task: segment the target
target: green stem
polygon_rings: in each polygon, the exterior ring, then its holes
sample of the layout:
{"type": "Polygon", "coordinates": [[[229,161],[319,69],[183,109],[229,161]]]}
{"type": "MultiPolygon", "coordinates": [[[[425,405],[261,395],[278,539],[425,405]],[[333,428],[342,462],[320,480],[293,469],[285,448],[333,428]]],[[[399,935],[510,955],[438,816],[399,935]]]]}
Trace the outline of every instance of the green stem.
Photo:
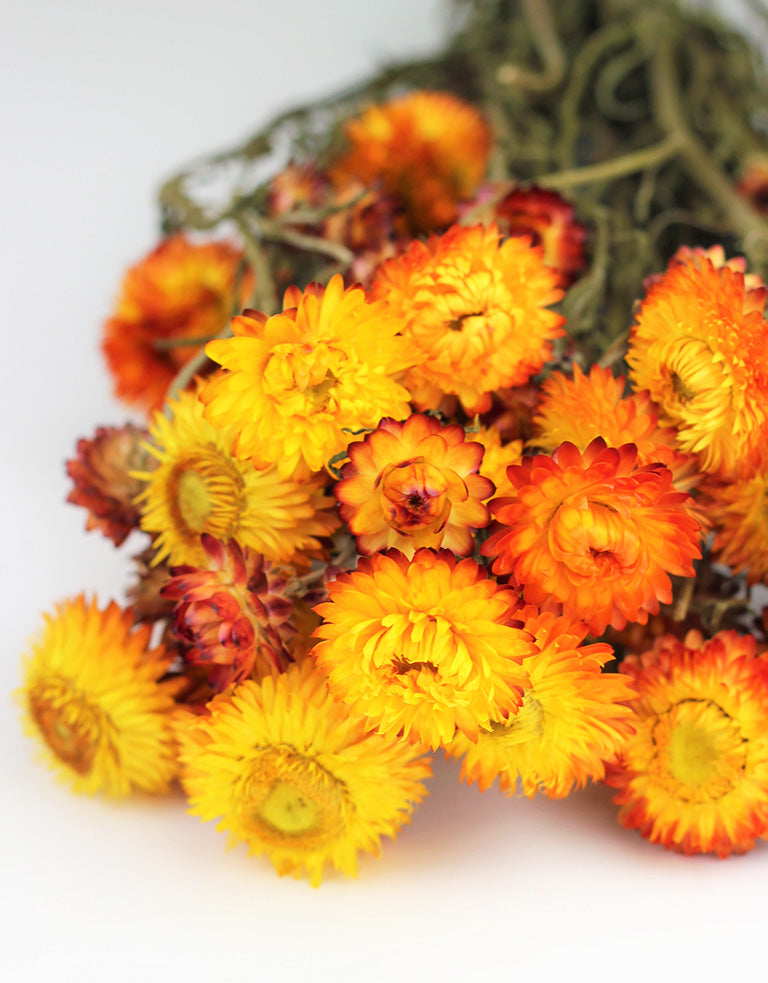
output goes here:
{"type": "Polygon", "coordinates": [[[657,143],[601,163],[554,172],[537,178],[535,182],[545,188],[564,189],[592,183],[609,182],[634,173],[658,166],[678,154],[683,143],[677,134],[671,134],[657,143]]]}

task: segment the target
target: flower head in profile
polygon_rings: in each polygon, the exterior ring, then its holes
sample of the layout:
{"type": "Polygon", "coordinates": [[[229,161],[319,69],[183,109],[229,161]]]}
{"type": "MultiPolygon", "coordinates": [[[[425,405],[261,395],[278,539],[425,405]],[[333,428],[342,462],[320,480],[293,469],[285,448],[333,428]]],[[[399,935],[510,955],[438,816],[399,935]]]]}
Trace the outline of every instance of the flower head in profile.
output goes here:
{"type": "Polygon", "coordinates": [[[768,474],[761,472],[746,480],[724,482],[715,480],[708,481],[703,489],[705,493],[701,507],[716,533],[712,545],[713,559],[729,567],[736,573],[746,573],[747,583],[751,585],[768,581],[768,474]]]}
{"type": "Polygon", "coordinates": [[[320,472],[332,458],[346,449],[351,433],[375,427],[383,416],[407,417],[409,394],[396,379],[414,360],[411,342],[398,335],[401,323],[382,302],[369,303],[360,287],[345,289],[341,276],[336,275],[325,289],[313,283],[302,293],[293,288],[285,293],[285,311],[270,318],[251,311],[233,320],[234,337],[209,343],[205,351],[227,371],[219,373],[202,389],[201,398],[206,405],[206,419],[217,427],[234,428],[233,452],[238,459],[251,458],[259,468],[275,462],[282,477],[320,472]]]}
{"type": "Polygon", "coordinates": [[[583,787],[587,781],[603,779],[606,759],[612,758],[633,731],[633,711],[622,702],[632,699],[636,691],[624,676],[600,671],[605,663],[614,657],[612,648],[602,643],[583,645],[586,626],[527,605],[518,615],[526,630],[533,635],[537,650],[522,661],[531,681],[517,715],[493,722],[490,730],[481,731],[475,744],[459,733],[447,749],[450,756],[462,757],[462,778],[469,783],[476,782],[484,792],[498,776],[500,789],[514,795],[519,780],[524,794],[529,797],[541,791],[551,798],[566,797],[574,787],[583,787]]]}
{"type": "Polygon", "coordinates": [[[458,202],[472,197],[485,173],[491,147],[490,129],[480,113],[472,106],[451,94],[431,91],[417,91],[379,105],[372,105],[346,124],[345,133],[350,148],[331,166],[331,177],[340,188],[352,182],[369,186],[377,182],[394,201],[401,214],[401,231],[412,234],[441,230],[456,220],[458,202]]]}
{"type": "Polygon", "coordinates": [[[490,516],[482,502],[493,494],[493,484],[477,473],[483,453],[482,445],[466,439],[464,429],[457,425],[442,426],[434,417],[413,414],[403,424],[387,418],[363,440],[353,442],[348,449],[350,460],[342,470],[342,479],[334,488],[342,516],[357,539],[359,551],[365,555],[394,546],[410,557],[418,547],[447,548],[460,555],[469,555],[475,547],[471,529],[487,526],[490,516]]]}
{"type": "Polygon", "coordinates": [[[86,530],[98,529],[119,547],[133,530],[139,526],[140,513],[134,501],[144,485],[131,474],[137,470],[150,471],[156,463],[145,447],[149,432],[130,423],[120,427],[98,427],[92,439],[81,438],[77,443],[77,456],[66,462],[66,472],[74,484],[66,500],[87,509],[86,530]]]}
{"type": "Polygon", "coordinates": [[[692,560],[699,556],[699,524],[686,510],[687,495],[673,490],[671,470],[660,465],[636,466],[637,449],[631,443],[618,449],[607,447],[599,437],[581,453],[572,443],[563,443],[552,457],[538,454],[507,470],[517,490],[517,499],[498,499],[489,506],[501,527],[481,546],[484,555],[496,557],[492,568],[496,574],[510,574],[522,589],[525,600],[537,605],[549,600],[561,605],[564,614],[586,623],[591,634],[599,635],[609,625],[620,630],[629,621],[643,622],[672,598],[669,574],[693,576],[692,560]]]}
{"type": "Polygon", "coordinates": [[[707,641],[695,630],[681,642],[669,635],[657,640],[652,650],[625,659],[620,670],[632,679],[639,694],[632,704],[638,718],[636,734],[629,738],[609,770],[608,783],[617,789],[614,802],[620,806],[619,821],[628,828],[637,829],[647,840],[684,853],[714,853],[722,857],[752,849],[756,838],[768,833],[768,678],[765,656],[757,657],[755,637],[723,630],[707,641]]]}
{"type": "Polygon", "coordinates": [[[243,266],[243,253],[225,242],[193,243],[181,234],[162,241],[148,256],[126,271],[112,317],[105,323],[102,348],[114,381],[115,395],[130,405],[152,412],[161,408],[171,384],[177,373],[200,349],[205,342],[224,328],[235,306],[245,302],[252,288],[253,278],[248,272],[238,280],[238,272],[243,266]]]}
{"type": "Polygon", "coordinates": [[[516,188],[500,200],[495,206],[494,217],[502,232],[508,235],[529,237],[533,245],[542,247],[544,263],[558,272],[560,285],[565,287],[571,284],[587,263],[584,254],[585,227],[575,219],[574,206],[555,191],[532,186],[525,188],[516,188]]]}
{"type": "Polygon", "coordinates": [[[120,798],[135,790],[157,793],[166,791],[177,770],[176,749],[172,734],[173,683],[162,681],[172,659],[162,646],[150,648],[150,626],[134,629],[133,617],[112,601],[104,610],[80,596],[57,605],[54,614],[45,616],[43,629],[33,641],[23,663],[23,685],[16,695],[24,708],[26,732],[41,742],[45,759],[61,779],[78,792],[120,798]]]}
{"type": "Polygon", "coordinates": [[[324,479],[319,475],[303,481],[281,476],[275,465],[257,471],[249,461],[239,461],[230,451],[237,432],[235,427],[216,428],[204,419],[204,408],[194,393],[183,393],[169,404],[170,418],[158,413],[153,424],[151,451],[159,463],[154,470],[136,475],[146,483],[139,500],[142,510],[141,528],[155,536],[156,563],[167,558],[171,564],[205,565],[207,558],[200,536],[205,533],[222,540],[235,539],[241,544],[275,562],[289,561],[299,553],[315,553],[321,549],[320,539],[331,534],[338,526],[331,499],[323,494],[324,479]]]}
{"type": "Polygon", "coordinates": [[[331,691],[378,730],[394,738],[401,732],[406,740],[434,749],[451,741],[458,729],[476,741],[480,729],[517,711],[528,679],[520,661],[532,651],[530,636],[513,623],[516,595],[487,576],[484,568],[471,558],[458,561],[448,550],[419,549],[410,561],[396,549],[361,559],[357,571],[342,574],[327,586],[330,600],[315,609],[325,620],[315,633],[321,640],[312,651],[320,670],[328,675],[331,691]]]}
{"type": "Polygon", "coordinates": [[[726,478],[751,476],[762,466],[768,441],[768,333],[763,316],[767,290],[764,286],[749,286],[743,273],[726,263],[718,266],[705,251],[688,251],[675,257],[664,275],[652,284],[636,316],[627,356],[631,378],[637,389],[647,389],[658,407],[662,424],[675,426],[679,448],[698,454],[702,469],[726,478]]]}
{"type": "Polygon", "coordinates": [[[172,568],[172,575],[162,592],[163,597],[176,602],[173,620],[174,633],[185,643],[184,657],[187,662],[207,668],[209,682],[219,691],[250,677],[258,679],[267,674],[284,670],[291,660],[287,646],[296,631],[291,623],[292,603],[284,593],[287,582],[262,555],[243,549],[233,539],[225,544],[204,533],[201,540],[208,561],[205,568],[178,566],[172,568]]]}
{"type": "Polygon", "coordinates": [[[484,412],[491,406],[491,393],[498,388],[522,385],[552,357],[552,340],[562,335],[563,317],[547,308],[562,297],[555,272],[544,265],[540,248],[532,247],[526,238],[511,238],[501,243],[497,226],[453,227],[441,237],[433,236],[425,243],[415,239],[406,252],[382,264],[372,284],[373,295],[388,302],[394,314],[403,321],[403,331],[421,355],[406,381],[418,409],[437,409],[445,394],[457,395],[468,414],[484,412]]]}
{"type": "Polygon", "coordinates": [[[218,829],[228,833],[230,845],[244,841],[252,854],[266,854],[280,875],[307,876],[316,887],[328,866],[355,877],[359,852],[379,854],[382,836],[394,837],[426,792],[424,781],[431,773],[430,762],[405,742],[389,739],[368,730],[329,694],[327,683],[309,661],[260,682],[246,681],[231,694],[212,701],[207,715],[194,720],[190,717],[182,742],[183,784],[189,798],[190,812],[205,821],[219,819],[218,829]]]}

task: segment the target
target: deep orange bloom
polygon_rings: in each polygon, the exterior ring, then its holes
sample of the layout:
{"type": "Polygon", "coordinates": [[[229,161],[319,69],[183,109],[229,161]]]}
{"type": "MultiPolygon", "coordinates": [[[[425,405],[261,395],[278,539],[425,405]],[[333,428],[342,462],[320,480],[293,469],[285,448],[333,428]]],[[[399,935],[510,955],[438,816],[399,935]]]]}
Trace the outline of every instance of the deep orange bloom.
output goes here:
{"type": "Polygon", "coordinates": [[[327,585],[330,599],[315,609],[325,620],[315,633],[321,640],[312,651],[320,670],[328,675],[331,692],[381,732],[435,749],[453,739],[457,729],[475,742],[482,728],[517,711],[528,679],[519,662],[533,651],[529,635],[514,624],[515,592],[499,586],[473,558],[457,561],[451,552],[419,549],[410,561],[396,549],[361,559],[357,571],[342,574],[327,585]]]}
{"type": "Polygon", "coordinates": [[[606,760],[612,758],[633,731],[633,711],[622,703],[636,695],[633,686],[621,674],[601,672],[603,665],[613,657],[613,650],[605,643],[584,645],[585,625],[527,606],[518,613],[521,621],[534,638],[536,650],[522,661],[531,681],[518,714],[493,723],[491,730],[481,732],[475,745],[459,733],[447,749],[450,756],[462,756],[462,780],[477,783],[484,792],[498,776],[500,789],[513,796],[519,782],[525,795],[531,797],[541,791],[551,798],[565,798],[573,788],[604,777],[606,760]]]}
{"type": "Polygon", "coordinates": [[[66,461],[66,470],[74,485],[67,497],[67,501],[87,509],[86,530],[98,529],[118,546],[122,544],[132,530],[139,527],[140,511],[134,500],[144,487],[143,482],[130,475],[135,470],[149,471],[155,466],[155,461],[144,445],[149,438],[148,430],[129,423],[121,427],[98,427],[92,439],[81,438],[77,444],[77,457],[66,461]]]}
{"type": "Polygon", "coordinates": [[[764,655],[757,658],[755,637],[723,630],[709,640],[692,630],[682,643],[670,635],[658,640],[651,651],[625,659],[620,667],[636,684],[639,696],[631,703],[638,716],[636,735],[628,738],[615,763],[609,766],[608,783],[619,790],[613,800],[620,806],[619,821],[653,842],[687,854],[710,852],[722,857],[752,849],[756,837],[768,834],[768,664],[764,655]]]}
{"type": "Polygon", "coordinates": [[[623,376],[614,377],[609,369],[593,365],[585,377],[578,365],[574,363],[572,379],[557,371],[542,383],[543,396],[534,419],[535,431],[530,443],[547,452],[553,452],[564,440],[573,443],[582,451],[597,437],[602,437],[608,446],[619,447],[626,443],[634,443],[638,449],[638,465],[662,463],[673,471],[673,482],[677,491],[688,491],[702,480],[695,457],[676,448],[674,427],[660,427],[656,410],[647,391],[625,394],[625,380],[623,376]]]}
{"type": "Polygon", "coordinates": [[[175,602],[173,626],[175,634],[185,644],[184,657],[187,662],[207,668],[209,681],[218,691],[250,677],[261,680],[266,674],[284,670],[291,661],[287,646],[295,631],[290,622],[293,604],[284,594],[287,582],[261,554],[242,549],[233,539],[226,544],[204,533],[201,539],[208,561],[207,569],[184,565],[171,568],[172,576],[162,591],[162,596],[175,602]]]}
{"type": "Polygon", "coordinates": [[[400,232],[414,233],[435,231],[446,227],[456,220],[458,202],[472,197],[485,173],[491,146],[490,130],[484,119],[473,106],[447,93],[427,91],[417,91],[393,100],[386,104],[369,106],[358,118],[348,121],[344,130],[350,149],[331,166],[331,177],[340,188],[355,181],[369,186],[377,181],[401,211],[400,232]]]}
{"type": "Polygon", "coordinates": [[[206,419],[217,428],[233,426],[238,430],[232,453],[238,458],[251,458],[258,469],[275,462],[281,477],[302,477],[322,470],[332,458],[345,450],[354,431],[375,427],[383,416],[404,417],[409,413],[408,393],[396,379],[415,359],[412,343],[399,335],[400,322],[383,302],[369,303],[360,287],[345,288],[339,274],[324,288],[312,283],[302,292],[293,287],[286,292],[283,312],[270,318],[252,310],[232,321],[234,337],[209,343],[205,352],[226,370],[210,380],[201,393],[206,419]]]}
{"type": "Polygon", "coordinates": [[[565,287],[572,283],[585,265],[584,244],[586,230],[575,218],[574,207],[557,192],[533,186],[528,188],[515,189],[498,202],[495,208],[494,217],[503,233],[515,236],[528,236],[534,245],[542,247],[544,262],[558,272],[560,285],[565,287]]]}
{"type": "MultiPolygon", "coordinates": [[[[145,409],[148,413],[161,408],[171,383],[181,367],[195,355],[206,341],[220,332],[231,315],[236,299],[234,294],[238,270],[244,260],[241,251],[224,242],[196,244],[179,234],[162,242],[146,257],[128,270],[124,277],[114,313],[105,325],[102,348],[114,381],[115,396],[131,405],[145,409]]],[[[242,277],[239,299],[244,303],[252,287],[252,276],[248,274],[242,277]]]]}
{"type": "Polygon", "coordinates": [[[636,316],[627,357],[633,383],[639,389],[647,389],[659,408],[661,423],[676,427],[678,444],[683,451],[698,453],[702,469],[726,478],[750,476],[760,469],[768,446],[768,331],[762,314],[767,292],[765,286],[751,287],[744,274],[727,263],[719,266],[707,252],[690,250],[678,253],[663,276],[652,284],[636,316]]]}
{"type": "Polygon", "coordinates": [[[583,453],[566,441],[552,456],[525,457],[521,465],[509,467],[508,474],[517,491],[517,499],[498,499],[489,506],[502,527],[481,546],[484,555],[496,557],[492,570],[497,574],[510,574],[523,589],[525,600],[538,605],[551,599],[562,606],[564,614],[587,623],[590,633],[598,635],[609,625],[620,630],[628,620],[642,623],[672,598],[669,574],[693,576],[692,560],[700,555],[698,544],[699,524],[686,510],[687,494],[672,490],[672,472],[662,465],[636,466],[637,450],[631,443],[617,449],[608,447],[597,437],[583,453]]]}
{"type": "Polygon", "coordinates": [[[374,277],[373,295],[388,302],[394,314],[403,321],[403,334],[412,341],[422,356],[405,381],[419,409],[436,409],[445,394],[457,394],[468,414],[484,412],[491,407],[491,393],[498,388],[523,385],[552,355],[552,340],[562,335],[563,317],[546,308],[561,298],[555,272],[544,265],[540,248],[531,247],[524,238],[512,238],[500,243],[499,229],[494,226],[453,227],[441,237],[434,236],[426,243],[414,239],[406,253],[385,262],[374,277]]]}
{"type": "Polygon", "coordinates": [[[340,513],[357,539],[359,552],[367,554],[394,546],[410,557],[418,547],[445,547],[460,555],[469,555],[475,549],[471,529],[486,527],[491,517],[482,502],[493,494],[493,483],[477,474],[483,454],[483,446],[466,438],[463,428],[458,425],[442,426],[436,418],[414,414],[402,424],[387,418],[363,440],[352,443],[348,450],[350,460],[342,470],[342,480],[334,487],[335,495],[341,504],[340,513]]]}
{"type": "Polygon", "coordinates": [[[748,585],[768,581],[768,474],[762,472],[749,479],[739,481],[723,482],[711,480],[704,486],[704,498],[702,502],[702,510],[712,525],[716,534],[712,544],[713,558],[738,573],[745,572],[748,585]]]}
{"type": "Polygon", "coordinates": [[[764,154],[750,156],[747,160],[741,177],[737,184],[737,190],[749,200],[753,207],[763,214],[768,214],[768,156],[764,154]]]}

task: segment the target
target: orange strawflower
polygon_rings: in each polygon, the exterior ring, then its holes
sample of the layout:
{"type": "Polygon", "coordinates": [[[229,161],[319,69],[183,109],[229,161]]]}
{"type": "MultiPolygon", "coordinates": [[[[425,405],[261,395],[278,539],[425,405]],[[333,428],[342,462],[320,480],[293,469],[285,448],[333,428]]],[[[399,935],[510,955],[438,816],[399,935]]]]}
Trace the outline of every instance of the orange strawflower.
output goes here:
{"type": "Polygon", "coordinates": [[[565,287],[574,281],[586,264],[584,252],[585,228],[575,218],[574,207],[557,192],[533,186],[525,189],[515,189],[497,203],[494,210],[494,217],[503,233],[515,236],[528,236],[533,244],[542,246],[544,262],[558,272],[560,285],[565,287]]]}
{"type": "Polygon", "coordinates": [[[761,472],[748,480],[725,482],[710,480],[704,487],[705,496],[701,506],[716,534],[712,545],[713,559],[729,567],[736,573],[745,572],[748,585],[768,581],[768,474],[761,472]]]}
{"type": "Polygon", "coordinates": [[[345,289],[341,275],[335,275],[325,289],[314,283],[302,293],[293,288],[286,292],[284,312],[269,318],[252,310],[232,322],[234,337],[209,343],[205,352],[226,370],[210,380],[201,393],[206,419],[217,427],[234,427],[237,432],[232,451],[237,458],[252,458],[257,468],[276,463],[280,476],[299,476],[322,470],[331,459],[347,448],[352,432],[376,427],[383,416],[404,417],[410,412],[408,392],[395,380],[414,361],[413,344],[398,335],[401,323],[383,303],[368,303],[362,290],[356,287],[345,289]]]}
{"type": "Polygon", "coordinates": [[[638,465],[661,463],[672,470],[675,489],[689,492],[701,479],[695,456],[678,450],[675,443],[676,433],[673,427],[660,427],[656,410],[647,391],[625,394],[626,381],[622,376],[614,377],[609,369],[593,365],[586,376],[574,362],[572,379],[557,371],[542,383],[543,394],[534,421],[534,437],[528,442],[547,452],[553,452],[562,442],[569,441],[583,451],[595,437],[602,437],[608,446],[619,447],[626,443],[634,443],[638,451],[638,465]]]}
{"type": "Polygon", "coordinates": [[[194,244],[180,234],[163,241],[146,257],[128,270],[124,277],[113,315],[105,324],[102,348],[113,377],[116,397],[149,413],[160,409],[175,375],[199,350],[205,342],[223,330],[237,303],[245,303],[254,282],[249,272],[241,278],[239,296],[235,297],[236,282],[244,259],[241,251],[225,242],[194,244]]]}
{"type": "Polygon", "coordinates": [[[66,470],[74,485],[67,497],[67,501],[87,509],[86,530],[98,529],[119,547],[132,530],[139,527],[140,512],[134,501],[143,488],[143,483],[130,474],[137,469],[148,471],[156,464],[144,445],[149,436],[148,430],[129,423],[121,427],[98,427],[92,439],[81,438],[77,443],[77,457],[66,461],[66,470]]]}
{"type": "Polygon", "coordinates": [[[620,806],[619,821],[653,842],[687,854],[710,852],[722,857],[752,849],[756,837],[768,834],[768,665],[764,656],[756,657],[756,638],[723,630],[708,641],[698,632],[690,631],[682,643],[670,635],[658,640],[651,651],[625,659],[620,669],[634,681],[639,694],[632,704],[638,716],[637,733],[627,740],[615,763],[609,767],[608,783],[619,790],[613,800],[620,806]]]}
{"type": "Polygon", "coordinates": [[[690,250],[676,255],[663,277],[652,284],[636,316],[627,356],[633,382],[637,389],[647,389],[660,411],[661,423],[676,427],[678,444],[683,451],[698,453],[702,469],[725,477],[750,476],[760,468],[768,441],[768,333],[762,314],[767,292],[764,286],[750,288],[743,273],[727,264],[718,266],[707,252],[690,250]]]}
{"type": "Polygon", "coordinates": [[[672,597],[669,574],[693,576],[692,559],[699,557],[699,523],[686,511],[687,494],[672,490],[672,471],[661,465],[636,466],[637,450],[631,443],[618,449],[608,448],[599,437],[582,452],[566,441],[552,456],[525,457],[520,465],[509,467],[508,474],[517,491],[516,499],[496,499],[489,507],[501,526],[481,547],[482,554],[496,558],[492,567],[495,574],[510,574],[523,589],[524,599],[537,605],[549,600],[561,604],[565,615],[584,621],[592,634],[599,635],[608,625],[622,629],[628,620],[643,623],[672,597]]]}
{"type": "Polygon", "coordinates": [[[469,783],[476,782],[484,792],[498,776],[500,789],[514,795],[519,779],[523,793],[530,798],[539,791],[554,799],[567,796],[574,787],[583,787],[588,780],[602,780],[606,762],[621,748],[627,735],[633,733],[633,711],[621,703],[632,698],[636,692],[626,678],[614,673],[601,673],[602,666],[613,657],[613,649],[604,643],[583,645],[586,626],[528,606],[518,614],[526,630],[533,635],[537,650],[522,661],[531,681],[518,714],[493,723],[491,730],[481,732],[475,745],[460,732],[448,747],[449,756],[463,756],[461,778],[469,783]]]}
{"type": "Polygon", "coordinates": [[[556,285],[557,275],[543,264],[541,249],[530,246],[524,238],[511,238],[501,243],[496,225],[467,227],[455,226],[441,237],[433,236],[426,244],[415,239],[405,253],[382,264],[371,287],[375,297],[386,300],[403,324],[403,333],[412,340],[422,357],[406,379],[418,409],[436,409],[445,394],[457,394],[468,414],[484,412],[491,407],[491,393],[500,387],[521,386],[552,357],[552,340],[562,335],[563,316],[546,309],[563,295],[556,285]]]}
{"type": "Polygon", "coordinates": [[[482,445],[466,439],[464,429],[458,425],[442,426],[436,418],[415,414],[401,424],[387,418],[362,441],[353,442],[348,449],[350,460],[344,467],[334,491],[340,504],[340,514],[356,537],[359,551],[365,555],[394,546],[410,558],[418,547],[447,548],[460,555],[470,555],[475,547],[471,529],[486,527],[491,517],[482,502],[493,494],[493,483],[477,474],[483,454],[482,445]]]}
{"type": "Polygon", "coordinates": [[[321,640],[311,652],[322,672],[328,674],[331,691],[379,731],[434,749],[451,741],[458,729],[476,742],[480,730],[518,710],[527,678],[520,661],[533,651],[529,635],[514,624],[515,592],[499,586],[473,558],[458,561],[448,550],[419,549],[410,561],[396,549],[361,559],[357,571],[342,574],[327,585],[330,600],[315,607],[325,622],[314,632],[321,640]]]}
{"type": "Polygon", "coordinates": [[[458,203],[473,196],[485,173],[491,147],[491,134],[487,123],[473,106],[448,93],[417,91],[383,104],[370,106],[358,118],[349,120],[344,130],[350,148],[330,169],[332,179],[341,189],[351,182],[369,185],[377,182],[394,201],[401,213],[399,224],[403,233],[429,232],[444,228],[456,220],[458,203]]]}
{"type": "Polygon", "coordinates": [[[176,635],[184,644],[184,658],[188,663],[208,669],[208,680],[215,689],[222,690],[249,677],[260,679],[267,674],[284,670],[291,661],[288,645],[296,630],[291,626],[292,603],[284,594],[288,582],[261,554],[242,549],[233,539],[226,544],[204,533],[201,539],[208,561],[206,569],[184,565],[172,568],[172,575],[161,593],[164,598],[175,601],[173,628],[176,635]]]}

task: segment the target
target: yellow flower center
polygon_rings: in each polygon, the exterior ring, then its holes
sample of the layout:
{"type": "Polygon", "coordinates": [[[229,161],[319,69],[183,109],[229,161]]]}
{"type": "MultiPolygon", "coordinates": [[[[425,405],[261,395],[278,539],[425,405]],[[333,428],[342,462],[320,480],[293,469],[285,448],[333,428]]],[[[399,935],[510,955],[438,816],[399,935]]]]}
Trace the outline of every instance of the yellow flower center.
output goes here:
{"type": "Polygon", "coordinates": [[[100,740],[104,730],[97,713],[71,689],[65,680],[50,677],[33,687],[28,696],[30,713],[50,748],[59,759],[81,775],[89,774],[93,767],[100,740]]]}
{"type": "Polygon", "coordinates": [[[689,699],[676,704],[654,722],[651,736],[655,747],[655,773],[662,784],[680,800],[700,803],[713,801],[725,795],[736,783],[743,773],[746,757],[746,743],[736,722],[719,706],[711,700],[689,699]]]}
{"type": "Polygon", "coordinates": [[[562,503],[553,517],[549,528],[548,539],[552,555],[580,577],[601,579],[612,576],[622,576],[625,571],[635,565],[640,557],[639,538],[627,535],[628,517],[620,515],[615,508],[599,501],[591,501],[580,495],[562,503]]]}
{"type": "Polygon", "coordinates": [[[429,528],[439,531],[447,520],[451,507],[447,494],[448,484],[441,470],[420,458],[388,467],[384,472],[380,487],[384,514],[390,526],[405,535],[429,528]]]}
{"type": "Polygon", "coordinates": [[[716,425],[730,404],[731,383],[716,355],[703,340],[696,338],[678,338],[668,347],[661,360],[660,373],[665,387],[662,396],[665,410],[674,418],[683,421],[693,415],[697,422],[706,417],[709,423],[716,425]]]}
{"type": "Polygon", "coordinates": [[[237,796],[243,822],[264,841],[277,845],[290,845],[312,850],[330,842],[344,831],[351,807],[345,786],[315,760],[301,754],[289,745],[276,745],[255,749],[246,775],[237,796]]]}
{"type": "Polygon", "coordinates": [[[544,730],[545,713],[541,703],[527,691],[522,705],[516,715],[510,717],[509,721],[500,721],[492,723],[492,734],[494,741],[502,741],[505,747],[514,747],[538,740],[542,737],[544,730]]]}
{"type": "Polygon", "coordinates": [[[242,476],[233,462],[229,461],[214,449],[203,448],[187,456],[173,467],[169,481],[169,504],[177,528],[186,539],[196,539],[201,533],[206,532],[219,539],[226,540],[235,535],[241,514],[244,483],[242,476]]]}
{"type": "Polygon", "coordinates": [[[263,382],[265,392],[282,403],[293,412],[300,410],[305,413],[319,412],[328,408],[347,358],[346,354],[321,342],[314,346],[296,343],[283,343],[275,346],[264,369],[263,382]],[[283,401],[292,395],[302,404],[298,407],[283,401]]]}

